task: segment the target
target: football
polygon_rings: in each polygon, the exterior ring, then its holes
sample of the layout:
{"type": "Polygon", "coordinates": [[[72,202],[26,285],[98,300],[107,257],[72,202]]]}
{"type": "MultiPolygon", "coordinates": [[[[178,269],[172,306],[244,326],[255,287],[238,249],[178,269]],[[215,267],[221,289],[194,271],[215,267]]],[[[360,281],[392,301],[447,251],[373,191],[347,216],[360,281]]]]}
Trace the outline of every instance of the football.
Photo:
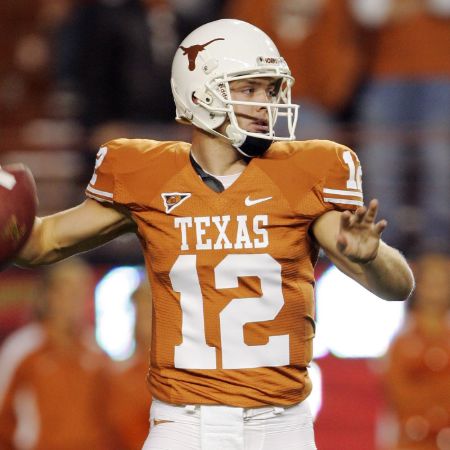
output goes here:
{"type": "Polygon", "coordinates": [[[25,244],[31,233],[36,214],[37,206],[37,199],[36,188],[33,176],[28,168],[22,164],[13,164],[0,167],[0,270],[6,267],[18,253],[25,244]]]}

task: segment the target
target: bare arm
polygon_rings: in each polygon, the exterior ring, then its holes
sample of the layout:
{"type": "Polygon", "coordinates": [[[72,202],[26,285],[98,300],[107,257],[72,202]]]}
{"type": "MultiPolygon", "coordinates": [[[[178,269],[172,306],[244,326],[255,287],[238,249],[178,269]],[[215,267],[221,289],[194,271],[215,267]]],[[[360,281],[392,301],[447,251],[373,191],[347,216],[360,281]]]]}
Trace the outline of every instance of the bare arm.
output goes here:
{"type": "Polygon", "coordinates": [[[87,199],[78,206],[46,217],[36,218],[32,233],[26,245],[14,263],[21,266],[30,266],[53,263],[73,255],[99,246],[126,232],[134,230],[134,222],[126,214],[111,206],[101,204],[93,199],[87,199]]]}
{"type": "Polygon", "coordinates": [[[403,256],[395,249],[381,241],[381,233],[386,226],[386,221],[375,222],[378,205],[377,200],[372,200],[368,208],[363,207],[358,209],[354,215],[349,212],[340,213],[336,211],[331,211],[321,216],[313,225],[313,233],[315,238],[332,262],[343,272],[373,293],[386,300],[405,300],[411,293],[414,286],[414,280],[412,272],[403,256]]]}

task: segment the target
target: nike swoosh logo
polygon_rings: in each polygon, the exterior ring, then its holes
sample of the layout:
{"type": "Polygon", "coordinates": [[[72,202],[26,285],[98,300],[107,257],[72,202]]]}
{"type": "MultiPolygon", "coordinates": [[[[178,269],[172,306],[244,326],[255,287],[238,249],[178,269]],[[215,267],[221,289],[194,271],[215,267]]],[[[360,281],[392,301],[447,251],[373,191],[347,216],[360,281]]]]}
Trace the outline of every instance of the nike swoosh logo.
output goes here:
{"type": "Polygon", "coordinates": [[[245,200],[245,205],[248,206],[252,206],[256,204],[264,202],[269,200],[273,198],[271,196],[269,197],[261,198],[252,200],[248,195],[245,200]]]}

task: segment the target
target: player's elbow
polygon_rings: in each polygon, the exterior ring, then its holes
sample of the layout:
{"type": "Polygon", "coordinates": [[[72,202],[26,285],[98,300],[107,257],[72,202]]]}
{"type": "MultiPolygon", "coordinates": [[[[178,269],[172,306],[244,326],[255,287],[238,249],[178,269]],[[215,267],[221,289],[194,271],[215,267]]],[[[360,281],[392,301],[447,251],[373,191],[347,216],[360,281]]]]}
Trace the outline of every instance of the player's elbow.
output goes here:
{"type": "Polygon", "coordinates": [[[399,290],[398,300],[407,300],[412,294],[415,288],[415,281],[413,273],[410,267],[407,266],[403,275],[402,282],[400,283],[399,290]]]}
{"type": "Polygon", "coordinates": [[[409,298],[413,291],[413,288],[409,289],[398,289],[394,291],[391,291],[384,293],[381,294],[380,297],[387,301],[405,301],[409,298]]]}
{"type": "Polygon", "coordinates": [[[404,301],[408,299],[412,294],[415,287],[415,283],[413,274],[411,270],[406,271],[406,272],[387,288],[384,291],[380,297],[388,301],[404,301]]]}

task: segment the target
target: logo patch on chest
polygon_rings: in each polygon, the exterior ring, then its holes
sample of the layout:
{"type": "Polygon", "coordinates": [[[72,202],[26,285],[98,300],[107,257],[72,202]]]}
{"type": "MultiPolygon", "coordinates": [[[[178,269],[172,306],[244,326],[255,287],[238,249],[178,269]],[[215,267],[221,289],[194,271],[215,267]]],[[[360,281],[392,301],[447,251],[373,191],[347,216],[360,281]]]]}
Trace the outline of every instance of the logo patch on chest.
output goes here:
{"type": "Polygon", "coordinates": [[[191,196],[191,193],[170,192],[172,193],[162,193],[161,196],[163,200],[165,208],[166,213],[169,213],[178,206],[180,205],[191,196]]]}

